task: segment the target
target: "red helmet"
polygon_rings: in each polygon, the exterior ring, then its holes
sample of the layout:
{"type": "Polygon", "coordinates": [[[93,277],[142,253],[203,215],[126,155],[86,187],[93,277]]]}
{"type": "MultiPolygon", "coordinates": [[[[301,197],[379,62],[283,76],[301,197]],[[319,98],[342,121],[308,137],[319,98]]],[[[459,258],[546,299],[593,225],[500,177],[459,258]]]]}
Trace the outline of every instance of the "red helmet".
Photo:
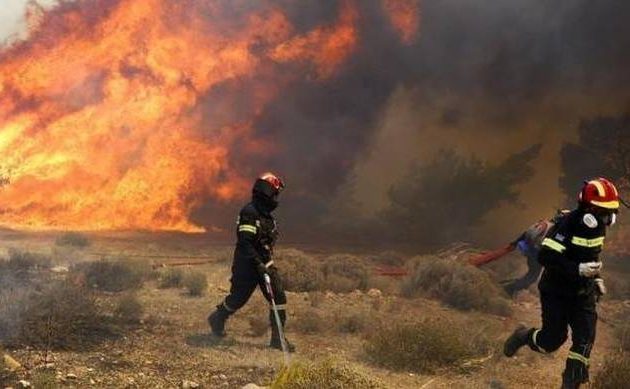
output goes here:
{"type": "Polygon", "coordinates": [[[259,178],[260,180],[265,181],[270,184],[272,188],[276,190],[279,194],[283,190],[285,186],[284,183],[281,178],[270,172],[269,172],[262,174],[259,178]]]}
{"type": "Polygon", "coordinates": [[[590,205],[612,210],[617,210],[619,207],[619,194],[614,184],[608,180],[600,177],[589,181],[585,181],[583,188],[579,196],[579,202],[582,204],[590,205]]]}

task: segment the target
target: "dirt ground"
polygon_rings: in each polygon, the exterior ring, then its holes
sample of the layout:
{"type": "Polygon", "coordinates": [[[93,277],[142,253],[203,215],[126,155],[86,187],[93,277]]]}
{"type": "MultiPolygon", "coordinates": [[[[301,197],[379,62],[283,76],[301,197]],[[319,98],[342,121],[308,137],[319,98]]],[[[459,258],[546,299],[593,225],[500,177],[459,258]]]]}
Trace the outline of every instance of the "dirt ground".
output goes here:
{"type": "MultiPolygon", "coordinates": [[[[93,260],[104,253],[119,255],[141,254],[159,256],[146,259],[155,262],[181,261],[186,256],[211,256],[211,263],[194,266],[194,270],[205,274],[209,284],[208,292],[202,297],[190,297],[180,289],[159,289],[156,281],[147,282],[137,295],[145,309],[143,321],[122,338],[107,342],[92,350],[80,352],[47,352],[29,349],[8,350],[25,368],[22,374],[28,378],[28,372],[46,366],[55,373],[55,386],[68,387],[147,388],[180,388],[185,380],[206,388],[240,388],[249,383],[268,385],[283,363],[282,353],[267,348],[269,332],[261,336],[253,336],[250,321],[252,317],[266,316],[264,299],[257,292],[246,308],[229,320],[227,328],[230,336],[220,342],[210,336],[206,316],[228,291],[231,249],[229,244],[209,245],[201,239],[164,239],[147,235],[128,237],[123,234],[95,236],[91,246],[84,249],[55,247],[53,234],[28,235],[8,233],[2,235],[2,250],[10,247],[50,254],[58,265],[70,265],[76,261],[93,260]]],[[[509,359],[501,355],[500,344],[520,321],[532,326],[539,324],[539,304],[536,296],[528,291],[520,294],[514,302],[514,314],[508,318],[473,312],[463,312],[445,307],[436,301],[421,299],[407,300],[395,295],[370,296],[362,291],[344,294],[327,293],[318,297],[317,305],[334,311],[359,307],[377,307],[381,312],[395,309],[409,317],[446,317],[484,320],[493,323],[494,333],[490,334],[498,346],[490,356],[473,369],[441,372],[430,377],[407,372],[393,372],[366,364],[362,357],[364,340],[360,334],[347,334],[331,331],[303,335],[292,327],[296,317],[306,312],[315,304],[313,295],[306,293],[288,293],[289,309],[287,336],[298,348],[292,357],[294,361],[309,361],[333,357],[383,381],[389,388],[556,388],[560,386],[560,377],[569,344],[552,355],[540,355],[523,348],[515,358],[509,359]]],[[[607,354],[615,349],[613,334],[616,317],[629,309],[621,301],[605,301],[599,306],[600,318],[597,341],[592,357],[592,373],[596,374],[607,354]]]]}

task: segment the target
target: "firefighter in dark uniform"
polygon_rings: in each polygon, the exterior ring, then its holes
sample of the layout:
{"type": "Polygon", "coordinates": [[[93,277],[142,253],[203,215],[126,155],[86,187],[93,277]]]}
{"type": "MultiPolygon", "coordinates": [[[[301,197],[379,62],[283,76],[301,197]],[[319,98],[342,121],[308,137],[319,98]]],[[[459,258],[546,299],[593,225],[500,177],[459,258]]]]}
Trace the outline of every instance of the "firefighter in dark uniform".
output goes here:
{"type": "Polygon", "coordinates": [[[611,182],[603,178],[598,178],[585,183],[579,197],[579,205],[550,230],[543,242],[538,258],[544,269],[539,285],[542,313],[542,328],[530,328],[520,325],[506,341],[504,347],[504,354],[509,357],[513,356],[521,346],[527,345],[536,352],[549,353],[557,350],[567,340],[568,328],[571,327],[572,343],[562,377],[562,389],[573,389],[588,381],[589,358],[595,338],[597,317],[596,304],[598,298],[606,292],[603,280],[600,276],[602,263],[599,257],[603,247],[607,228],[615,223],[619,206],[619,196],[616,188],[611,182]]]}
{"type": "Polygon", "coordinates": [[[517,248],[527,260],[527,272],[519,278],[506,281],[502,283],[505,291],[511,296],[515,296],[519,291],[527,289],[538,280],[542,272],[543,268],[538,260],[538,256],[540,251],[542,242],[549,230],[560,221],[564,217],[571,211],[565,210],[558,210],[553,218],[546,220],[542,220],[529,227],[521,236],[512,243],[512,246],[517,248]]]}
{"type": "MultiPolygon", "coordinates": [[[[271,173],[265,173],[255,181],[252,192],[252,201],[241,210],[237,222],[237,240],[232,267],[231,288],[229,294],[224,300],[208,318],[213,335],[220,337],[225,336],[225,321],[245,304],[258,286],[269,303],[271,298],[268,294],[264,284],[264,273],[269,275],[282,327],[286,321],[286,296],[272,257],[273,250],[278,234],[276,222],[271,213],[278,207],[278,196],[284,188],[284,184],[280,178],[271,173]]],[[[269,317],[272,331],[271,336],[270,347],[277,349],[282,349],[280,333],[275,321],[273,312],[270,308],[269,317]]],[[[295,347],[286,341],[289,351],[293,351],[295,347]]]]}

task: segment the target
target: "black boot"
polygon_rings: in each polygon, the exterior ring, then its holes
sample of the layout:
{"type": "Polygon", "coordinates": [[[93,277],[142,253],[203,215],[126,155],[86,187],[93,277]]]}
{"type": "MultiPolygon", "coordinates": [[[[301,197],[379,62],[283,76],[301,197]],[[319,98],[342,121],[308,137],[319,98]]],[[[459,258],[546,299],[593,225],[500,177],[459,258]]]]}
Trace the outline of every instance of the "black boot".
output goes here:
{"type": "MultiPolygon", "coordinates": [[[[271,310],[269,315],[271,326],[271,338],[269,346],[274,349],[282,350],[282,345],[281,341],[280,332],[278,328],[273,310],[271,310]]],[[[286,312],[283,310],[279,310],[278,312],[282,328],[283,330],[285,325],[286,319],[286,312]]],[[[287,349],[291,353],[295,351],[295,346],[288,341],[285,335],[284,339],[287,349]]]]}
{"type": "Polygon", "coordinates": [[[230,316],[231,312],[227,310],[223,304],[219,304],[214,312],[210,314],[207,320],[211,328],[212,334],[218,337],[225,337],[225,323],[229,316],[230,316]]]}
{"type": "Polygon", "coordinates": [[[569,378],[565,375],[563,375],[563,379],[561,389],[579,389],[579,388],[581,384],[569,378]]]}
{"type": "Polygon", "coordinates": [[[505,341],[504,346],[504,355],[508,357],[514,356],[519,349],[528,343],[529,335],[531,330],[527,328],[521,324],[515,330],[509,338],[505,341]]]}

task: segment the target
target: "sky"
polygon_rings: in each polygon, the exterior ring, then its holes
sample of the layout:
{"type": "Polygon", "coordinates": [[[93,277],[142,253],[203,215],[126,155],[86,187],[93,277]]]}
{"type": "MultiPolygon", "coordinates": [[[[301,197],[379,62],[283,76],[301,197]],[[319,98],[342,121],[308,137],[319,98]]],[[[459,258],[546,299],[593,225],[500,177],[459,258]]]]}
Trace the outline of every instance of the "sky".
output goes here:
{"type": "MultiPolygon", "coordinates": [[[[0,7],[0,41],[4,41],[24,31],[24,17],[28,1],[29,0],[2,0],[2,7],[0,7]]],[[[54,0],[41,0],[37,3],[44,5],[49,5],[54,3],[54,0]]]]}

